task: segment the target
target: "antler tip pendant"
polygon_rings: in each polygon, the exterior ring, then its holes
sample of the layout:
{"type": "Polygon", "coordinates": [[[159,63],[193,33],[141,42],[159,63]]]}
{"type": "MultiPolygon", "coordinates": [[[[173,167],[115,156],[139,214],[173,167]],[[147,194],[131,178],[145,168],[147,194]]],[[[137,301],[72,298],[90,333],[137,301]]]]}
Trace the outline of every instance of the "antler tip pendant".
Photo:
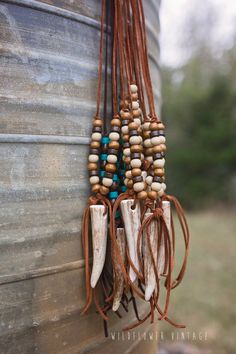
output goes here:
{"type": "Polygon", "coordinates": [[[93,300],[99,313],[104,321],[108,321],[107,311],[111,310],[120,316],[118,311],[121,306],[127,311],[130,303],[132,303],[138,322],[125,327],[130,330],[150,318],[153,323],[155,308],[160,315],[159,319],[167,321],[176,327],[182,327],[168,318],[168,313],[171,291],[181,283],[185,272],[189,246],[189,232],[187,222],[182,207],[176,198],[166,194],[165,162],[166,152],[165,126],[156,115],[152,85],[149,67],[144,14],[142,0],[120,0],[109,2],[102,0],[100,51],[98,74],[97,107],[93,123],[88,161],[89,179],[93,195],[89,199],[88,205],[84,213],[82,227],[82,238],[85,262],[86,290],[86,302],[83,313],[87,312],[93,300]],[[184,240],[185,252],[178,275],[173,280],[176,236],[172,212],[174,206],[184,240]],[[108,100],[108,57],[110,51],[112,66],[112,117],[109,131],[107,110],[108,100]],[[140,320],[136,301],[137,297],[151,305],[148,313],[140,320]],[[104,51],[105,53],[104,95],[104,106],[103,117],[101,117],[100,106],[103,75],[102,68],[104,51]],[[109,32],[104,30],[105,19],[108,26],[113,21],[112,41],[108,40],[109,32]],[[164,308],[160,306],[159,301],[163,286],[166,296],[164,308]],[[102,292],[104,304],[99,304],[98,291],[102,292]],[[92,270],[90,266],[90,244],[92,244],[92,270]],[[160,280],[162,276],[165,280],[163,284],[160,280]],[[109,8],[113,5],[113,11],[109,8]],[[109,48],[111,41],[113,46],[109,48]]]}

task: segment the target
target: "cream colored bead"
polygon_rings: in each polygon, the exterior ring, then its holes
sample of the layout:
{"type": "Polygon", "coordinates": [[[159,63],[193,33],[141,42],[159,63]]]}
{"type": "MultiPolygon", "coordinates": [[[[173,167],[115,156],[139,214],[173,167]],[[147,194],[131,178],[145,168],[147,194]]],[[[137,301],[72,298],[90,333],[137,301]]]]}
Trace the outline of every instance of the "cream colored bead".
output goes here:
{"type": "Polygon", "coordinates": [[[133,145],[139,145],[142,141],[141,137],[139,136],[131,136],[129,140],[130,144],[133,145]]]}
{"type": "Polygon", "coordinates": [[[160,138],[161,144],[164,144],[166,142],[166,138],[163,136],[158,137],[160,138]]]}
{"type": "Polygon", "coordinates": [[[113,181],[111,178],[107,178],[105,176],[102,180],[102,184],[107,187],[110,187],[112,185],[113,181]]]}
{"type": "Polygon", "coordinates": [[[125,177],[131,179],[132,177],[132,175],[131,170],[129,170],[125,172],[125,177]]]}
{"type": "Polygon", "coordinates": [[[124,185],[128,186],[127,185],[127,184],[129,180],[130,179],[126,178],[124,180],[124,185]]]}
{"type": "Polygon", "coordinates": [[[133,120],[138,126],[139,128],[141,126],[141,122],[140,118],[134,118],[133,120]]]}
{"type": "Polygon", "coordinates": [[[119,133],[115,132],[111,132],[109,135],[110,140],[114,141],[118,141],[120,138],[120,137],[119,133]]]}
{"type": "Polygon", "coordinates": [[[134,168],[140,168],[142,164],[141,160],[139,159],[132,159],[130,163],[131,167],[134,168]]]}
{"type": "Polygon", "coordinates": [[[152,137],[151,140],[151,142],[154,146],[157,145],[161,144],[161,139],[160,138],[162,137],[152,137]]]}
{"type": "Polygon", "coordinates": [[[130,87],[131,93],[136,93],[138,90],[137,85],[133,84],[131,84],[130,87]]]}
{"type": "Polygon", "coordinates": [[[143,125],[143,130],[147,130],[145,131],[149,130],[150,126],[150,122],[145,122],[143,125]]]}
{"type": "Polygon", "coordinates": [[[91,161],[93,163],[98,162],[99,158],[99,156],[94,154],[90,154],[88,159],[90,163],[91,161]]]}
{"type": "Polygon", "coordinates": [[[147,156],[146,159],[148,161],[151,163],[153,162],[153,157],[151,156],[147,156]]]}
{"type": "Polygon", "coordinates": [[[100,141],[102,137],[102,134],[98,132],[94,132],[96,133],[92,133],[91,138],[91,140],[98,141],[100,141]]]}
{"type": "Polygon", "coordinates": [[[110,164],[111,163],[115,164],[117,161],[117,156],[115,155],[111,155],[113,154],[107,156],[107,160],[110,164]]]}
{"type": "Polygon", "coordinates": [[[149,185],[151,185],[153,180],[153,177],[151,176],[147,176],[146,179],[146,183],[149,185]]]}
{"type": "Polygon", "coordinates": [[[152,182],[151,187],[152,190],[157,191],[157,192],[161,190],[162,186],[161,187],[161,183],[157,182],[152,182]]]}
{"type": "Polygon", "coordinates": [[[90,184],[93,184],[91,185],[99,183],[99,177],[97,176],[93,176],[91,177],[90,178],[90,184]]]}
{"type": "Polygon", "coordinates": [[[158,192],[158,196],[160,197],[164,195],[164,190],[162,189],[161,188],[158,192]]]}
{"type": "Polygon", "coordinates": [[[147,176],[147,172],[146,171],[142,171],[141,175],[142,175],[144,181],[145,181],[147,176]]]}
{"type": "Polygon", "coordinates": [[[129,132],[128,125],[124,125],[126,126],[122,126],[121,130],[123,134],[128,134],[129,132]]]}
{"type": "Polygon", "coordinates": [[[130,148],[126,148],[123,150],[123,154],[126,156],[130,156],[130,148]]]}
{"type": "Polygon", "coordinates": [[[162,185],[162,189],[165,191],[167,187],[165,183],[160,184],[162,185]]]}
{"type": "Polygon", "coordinates": [[[139,192],[144,190],[144,182],[138,182],[134,184],[133,187],[133,188],[135,192],[139,192]]]}
{"type": "Polygon", "coordinates": [[[165,159],[163,158],[161,159],[157,159],[153,162],[153,166],[156,168],[163,168],[165,164],[165,159]]]}
{"type": "Polygon", "coordinates": [[[152,145],[151,139],[145,139],[144,142],[144,146],[148,148],[153,146],[152,145]]]}
{"type": "Polygon", "coordinates": [[[136,101],[132,101],[132,108],[133,110],[137,110],[139,107],[139,103],[136,101]]]}

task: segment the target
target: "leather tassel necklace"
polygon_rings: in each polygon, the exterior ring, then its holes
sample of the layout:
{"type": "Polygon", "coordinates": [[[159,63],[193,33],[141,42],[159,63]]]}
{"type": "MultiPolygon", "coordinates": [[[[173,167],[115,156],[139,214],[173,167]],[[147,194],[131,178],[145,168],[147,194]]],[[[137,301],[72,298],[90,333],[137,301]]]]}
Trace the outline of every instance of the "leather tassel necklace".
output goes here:
{"type": "MultiPolygon", "coordinates": [[[[189,231],[184,212],[178,200],[173,196],[166,194],[165,165],[166,146],[165,127],[156,113],[151,76],[149,66],[144,14],[142,0],[122,0],[110,1],[102,0],[101,31],[96,114],[93,120],[88,168],[92,193],[83,217],[82,235],[85,263],[86,287],[86,303],[82,314],[87,312],[93,300],[106,325],[110,309],[121,317],[119,310],[122,306],[127,313],[131,302],[138,322],[126,325],[125,329],[134,328],[148,319],[153,323],[156,311],[160,320],[164,320],[177,327],[185,327],[172,321],[168,316],[171,291],[181,283],[185,272],[189,247],[189,231]],[[105,17],[106,12],[106,25],[111,17],[113,21],[111,58],[112,66],[112,115],[109,134],[104,127],[106,122],[106,109],[104,109],[104,118],[100,118],[100,106],[102,86],[102,77],[105,17]],[[173,278],[176,239],[173,212],[174,208],[179,222],[182,236],[184,240],[184,255],[177,278],[173,278]],[[150,305],[147,313],[140,317],[135,298],[141,299],[150,305]],[[98,288],[103,297],[103,305],[98,302],[98,288]],[[90,262],[90,252],[89,247],[92,242],[92,268],[90,262]],[[108,15],[108,3],[112,5],[113,11],[108,15]],[[162,308],[160,298],[164,296],[165,300],[162,308]]],[[[107,101],[107,46],[110,41],[106,40],[105,79],[105,108],[107,101]]],[[[106,30],[107,40],[109,30],[107,25],[106,30]]]]}

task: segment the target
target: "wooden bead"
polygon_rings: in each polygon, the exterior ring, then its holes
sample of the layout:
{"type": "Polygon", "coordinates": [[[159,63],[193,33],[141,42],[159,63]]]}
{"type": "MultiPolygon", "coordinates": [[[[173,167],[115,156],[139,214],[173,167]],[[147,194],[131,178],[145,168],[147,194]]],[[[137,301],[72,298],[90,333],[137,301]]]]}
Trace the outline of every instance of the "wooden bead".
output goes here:
{"type": "MultiPolygon", "coordinates": [[[[133,121],[137,124],[140,129],[141,126],[141,122],[140,118],[136,118],[134,117],[133,121]]],[[[142,129],[141,128],[141,130],[142,130],[142,129]]]]}
{"type": "Polygon", "coordinates": [[[146,183],[149,185],[151,185],[153,180],[153,177],[151,176],[147,176],[146,179],[146,183]]]}
{"type": "Polygon", "coordinates": [[[138,94],[139,93],[132,93],[131,96],[131,100],[134,101],[138,101],[138,97],[139,99],[138,94]]]}
{"type": "Polygon", "coordinates": [[[130,156],[131,150],[130,148],[125,148],[123,151],[123,155],[128,156],[130,156]]]}
{"type": "Polygon", "coordinates": [[[132,159],[130,162],[131,167],[134,168],[140,168],[142,164],[141,160],[139,159],[132,159]]]}
{"type": "Polygon", "coordinates": [[[124,109],[129,107],[129,101],[126,99],[120,101],[120,106],[124,109]]]}
{"type": "Polygon", "coordinates": [[[161,122],[157,123],[158,126],[157,127],[158,130],[164,130],[165,128],[164,124],[161,122]]]}
{"type": "Polygon", "coordinates": [[[101,185],[100,187],[100,184],[94,184],[96,185],[92,185],[92,192],[97,193],[100,189],[101,185]]]}
{"type": "Polygon", "coordinates": [[[131,145],[130,149],[131,153],[141,153],[143,151],[143,147],[140,145],[131,145]]]}
{"type": "Polygon", "coordinates": [[[103,195],[107,195],[109,192],[109,188],[105,187],[106,186],[101,186],[100,189],[100,193],[103,195]]]}
{"type": "Polygon", "coordinates": [[[130,163],[131,161],[130,157],[126,156],[122,158],[124,159],[123,160],[126,165],[130,163]]]}
{"type": "Polygon", "coordinates": [[[108,155],[107,158],[107,162],[110,163],[115,164],[117,161],[117,156],[115,155],[108,155]]]}
{"type": "Polygon", "coordinates": [[[116,126],[120,127],[121,126],[121,122],[120,119],[114,118],[111,120],[111,126],[116,126]]]}
{"type": "Polygon", "coordinates": [[[152,122],[150,125],[149,129],[152,131],[158,130],[158,124],[156,122],[152,122]]]}
{"type": "Polygon", "coordinates": [[[102,137],[102,134],[97,132],[93,133],[92,132],[91,139],[91,140],[98,141],[100,141],[102,137]]]}
{"type": "Polygon", "coordinates": [[[148,156],[152,156],[153,152],[152,148],[146,148],[145,151],[145,155],[148,156]]]}
{"type": "Polygon", "coordinates": [[[118,150],[120,145],[119,146],[119,142],[117,141],[110,141],[109,144],[109,148],[112,149],[118,150]]]}
{"type": "Polygon", "coordinates": [[[147,148],[152,147],[152,144],[151,139],[145,139],[144,142],[144,146],[147,148]]]}
{"type": "Polygon", "coordinates": [[[154,175],[157,176],[161,177],[164,176],[165,171],[163,170],[165,169],[161,169],[158,168],[154,169],[154,175]]]}
{"type": "Polygon", "coordinates": [[[159,145],[161,146],[163,152],[165,152],[167,149],[166,145],[164,144],[159,145]]]}
{"type": "Polygon", "coordinates": [[[162,141],[161,140],[161,136],[154,136],[156,137],[152,137],[151,140],[152,145],[156,146],[154,145],[160,145],[162,141]]]}
{"type": "Polygon", "coordinates": [[[150,130],[150,122],[145,122],[142,127],[144,131],[146,131],[150,130]]]}
{"type": "Polygon", "coordinates": [[[107,163],[105,167],[105,170],[108,172],[114,173],[116,170],[116,166],[114,164],[108,163],[107,163]]]}
{"type": "Polygon", "coordinates": [[[100,147],[100,142],[98,141],[91,141],[90,146],[92,149],[99,149],[100,147]]]}
{"type": "Polygon", "coordinates": [[[157,192],[162,188],[162,187],[161,183],[156,182],[152,182],[151,187],[151,189],[157,192]]]}
{"type": "Polygon", "coordinates": [[[95,163],[90,162],[92,163],[88,163],[87,167],[89,171],[96,170],[97,168],[97,164],[95,163]]]}
{"type": "Polygon", "coordinates": [[[89,162],[93,163],[98,162],[99,158],[99,156],[94,154],[90,154],[88,158],[89,162]]]}
{"type": "Polygon", "coordinates": [[[132,169],[131,174],[132,172],[132,176],[136,177],[137,176],[141,176],[142,172],[141,169],[137,168],[133,168],[135,169],[132,169]]]}
{"type": "Polygon", "coordinates": [[[142,191],[137,194],[138,199],[145,200],[146,199],[148,195],[146,191],[142,191]]]}
{"type": "Polygon", "coordinates": [[[137,85],[133,84],[132,85],[131,83],[130,88],[131,93],[135,93],[139,90],[138,89],[137,85]]]}
{"type": "Polygon", "coordinates": [[[163,158],[161,159],[154,160],[153,164],[154,168],[163,168],[165,164],[165,159],[163,158]]]}
{"type": "Polygon", "coordinates": [[[139,126],[134,122],[130,122],[128,126],[129,130],[129,131],[136,130],[137,130],[139,126]]]}
{"type": "Polygon", "coordinates": [[[121,114],[121,119],[124,120],[128,120],[132,119],[132,116],[130,112],[128,111],[123,111],[121,114]]]}
{"type": "Polygon", "coordinates": [[[132,145],[136,145],[140,144],[142,140],[140,136],[131,136],[129,139],[130,144],[132,145]]]}
{"type": "Polygon", "coordinates": [[[153,151],[154,155],[156,153],[161,153],[163,151],[162,148],[162,144],[160,145],[156,145],[153,147],[153,151]]]}
{"type": "Polygon", "coordinates": [[[93,122],[93,126],[96,127],[102,127],[103,125],[103,121],[100,119],[94,119],[93,122]]]}
{"type": "Polygon", "coordinates": [[[124,136],[122,137],[124,142],[128,142],[129,140],[129,135],[128,134],[124,134],[126,135],[122,135],[124,136]]]}
{"type": "Polygon", "coordinates": [[[122,134],[128,134],[129,132],[129,130],[128,125],[124,125],[126,126],[122,126],[121,130],[122,134]]]}
{"type": "Polygon", "coordinates": [[[90,179],[90,184],[98,184],[99,182],[99,177],[97,176],[94,176],[90,177],[89,181],[90,179]]]}
{"type": "Polygon", "coordinates": [[[135,110],[139,109],[139,103],[137,101],[133,101],[132,104],[132,109],[135,110]]]}
{"type": "Polygon", "coordinates": [[[143,138],[145,139],[149,139],[150,137],[150,131],[146,130],[148,131],[143,131],[143,138]]]}
{"type": "Polygon", "coordinates": [[[113,181],[112,179],[104,177],[102,180],[103,185],[107,187],[110,187],[112,185],[113,181]]]}
{"type": "Polygon", "coordinates": [[[148,194],[148,198],[150,198],[152,200],[156,200],[158,197],[158,195],[156,191],[149,191],[148,194]]]}
{"type": "Polygon", "coordinates": [[[138,183],[134,183],[133,188],[135,192],[139,192],[143,191],[145,186],[143,182],[136,182],[138,183]]]}
{"type": "Polygon", "coordinates": [[[112,132],[109,134],[109,138],[113,141],[118,141],[120,138],[120,134],[116,132],[112,132]]]}
{"type": "Polygon", "coordinates": [[[159,136],[159,139],[161,144],[165,144],[166,140],[165,136],[159,136]]]}
{"type": "Polygon", "coordinates": [[[130,190],[133,186],[133,182],[132,179],[129,179],[127,183],[127,186],[130,190]]]}
{"type": "Polygon", "coordinates": [[[141,110],[139,109],[135,110],[133,110],[133,117],[136,118],[140,117],[141,113],[141,110]]]}

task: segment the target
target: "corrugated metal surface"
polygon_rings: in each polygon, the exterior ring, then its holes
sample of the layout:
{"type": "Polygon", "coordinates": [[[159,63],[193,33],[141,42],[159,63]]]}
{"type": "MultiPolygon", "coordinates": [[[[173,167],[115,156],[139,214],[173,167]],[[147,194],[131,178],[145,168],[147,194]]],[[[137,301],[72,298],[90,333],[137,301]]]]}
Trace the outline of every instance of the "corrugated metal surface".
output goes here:
{"type": "MultiPolygon", "coordinates": [[[[19,354],[66,354],[90,352],[97,353],[117,353],[134,351],[134,342],[104,340],[100,317],[94,313],[82,318],[79,314],[84,301],[83,263],[80,236],[81,215],[87,199],[88,191],[86,168],[87,148],[91,120],[95,107],[99,38],[99,26],[100,2],[95,0],[81,0],[77,1],[55,0],[41,1],[27,0],[0,1],[0,196],[0,328],[0,354],[19,354]]],[[[159,30],[158,15],[158,1],[146,0],[144,5],[149,20],[148,24],[149,42],[151,49],[151,63],[152,76],[156,78],[155,97],[159,98],[160,79],[158,70],[159,50],[156,37],[159,30]]],[[[155,343],[142,342],[136,353],[151,350],[155,343]]],[[[117,329],[122,325],[114,316],[110,321],[110,329],[117,329]]]]}

